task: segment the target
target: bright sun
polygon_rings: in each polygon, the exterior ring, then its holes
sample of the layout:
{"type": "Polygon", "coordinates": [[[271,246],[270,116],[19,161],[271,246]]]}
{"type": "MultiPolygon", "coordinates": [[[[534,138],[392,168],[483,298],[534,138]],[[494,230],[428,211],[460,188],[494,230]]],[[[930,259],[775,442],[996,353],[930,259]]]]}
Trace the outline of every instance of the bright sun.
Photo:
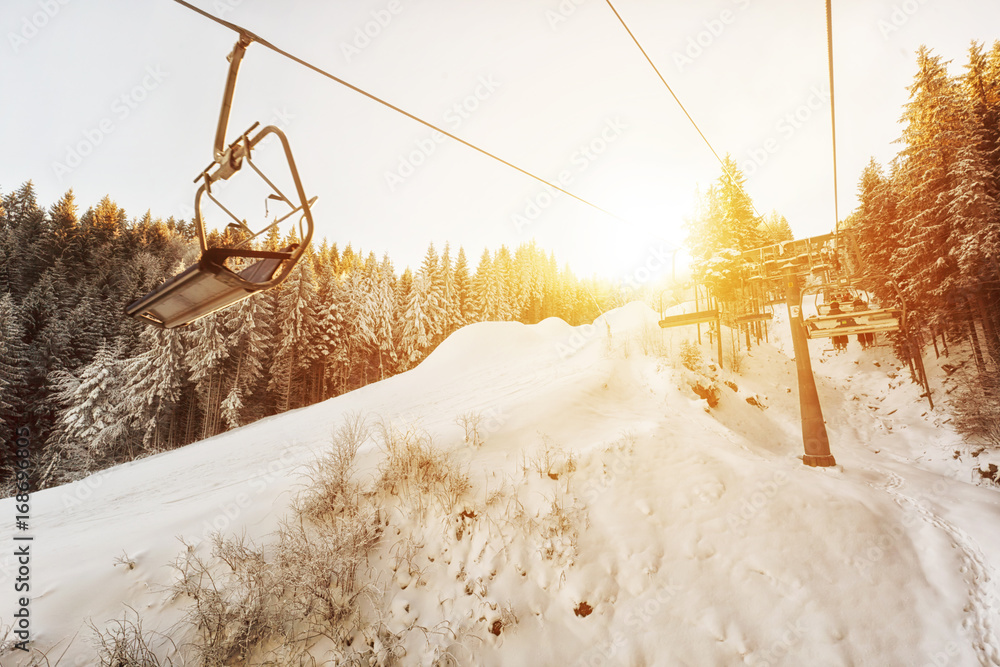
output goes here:
{"type": "Polygon", "coordinates": [[[623,220],[617,221],[603,234],[596,234],[588,245],[601,267],[598,273],[613,279],[622,281],[637,286],[667,283],[677,280],[686,280],[689,274],[690,255],[684,245],[685,231],[682,226],[685,213],[678,208],[669,209],[665,204],[658,202],[655,206],[636,203],[624,206],[623,210],[617,211],[623,220]]]}

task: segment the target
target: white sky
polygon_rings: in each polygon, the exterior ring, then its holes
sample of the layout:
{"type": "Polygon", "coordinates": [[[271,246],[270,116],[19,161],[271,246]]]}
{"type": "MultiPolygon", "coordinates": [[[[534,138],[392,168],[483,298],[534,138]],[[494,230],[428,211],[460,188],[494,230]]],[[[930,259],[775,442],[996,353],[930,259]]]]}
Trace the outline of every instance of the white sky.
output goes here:
{"type": "MultiPolygon", "coordinates": [[[[463,245],[474,264],[484,248],[536,239],[581,274],[623,275],[650,263],[683,237],[682,220],[692,209],[695,191],[719,175],[720,167],[602,0],[460,2],[437,0],[312,1],[196,0],[196,4],[546,179],[568,173],[567,189],[629,221],[627,225],[562,195],[519,230],[512,220],[544,186],[455,142],[434,143],[428,129],[255,44],[243,59],[228,140],[255,120],[281,123],[287,132],[308,193],[318,195],[316,238],[390,254],[399,270],[418,263],[428,243],[463,245]],[[385,178],[422,145],[434,149],[412,173],[391,189],[385,178]],[[351,56],[344,51],[366,27],[376,36],[351,56]],[[590,159],[578,151],[591,141],[599,152],[590,159]],[[461,118],[452,107],[463,103],[474,109],[461,118]]],[[[72,186],[83,210],[109,193],[133,218],[150,209],[154,216],[191,216],[195,175],[209,163],[227,65],[235,34],[170,1],[5,0],[0,12],[4,43],[0,46],[0,188],[5,194],[31,178],[46,206],[72,186]]],[[[834,225],[824,2],[820,0],[716,0],[700,2],[618,0],[616,6],[719,153],[733,153],[748,174],[748,189],[761,213],[776,209],[788,218],[797,237],[825,233],[834,225]],[[688,63],[677,60],[698,40],[705,46],[688,63]],[[759,167],[749,160],[768,148],[772,151],[759,167]]],[[[896,154],[901,106],[915,71],[913,51],[923,42],[961,71],[970,39],[991,43],[1000,36],[1000,3],[984,0],[834,0],[841,218],[854,209],[857,178],[871,155],[884,162],[896,154]]],[[[263,219],[263,195],[254,194],[234,204],[248,220],[263,219]]]]}

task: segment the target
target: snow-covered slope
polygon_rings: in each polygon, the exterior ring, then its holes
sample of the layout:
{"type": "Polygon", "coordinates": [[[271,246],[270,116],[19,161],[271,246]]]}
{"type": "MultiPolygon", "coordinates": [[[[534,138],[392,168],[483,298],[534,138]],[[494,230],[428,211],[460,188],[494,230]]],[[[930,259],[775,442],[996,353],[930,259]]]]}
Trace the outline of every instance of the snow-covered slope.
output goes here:
{"type": "MultiPolygon", "coordinates": [[[[720,387],[720,405],[711,409],[690,387],[699,377],[676,362],[680,341],[694,331],[659,331],[655,312],[633,303],[581,328],[550,319],[534,326],[485,322],[459,330],[416,369],[347,395],[31,496],[31,645],[56,665],[92,664],[96,656],[90,622],[102,629],[129,605],[142,616],[144,630],[175,634],[185,606],[164,591],[175,575],[170,566],[187,543],[196,545],[217,529],[266,541],[302,484],[302,471],[329,447],[332,432],[346,414],[361,413],[421,428],[467,470],[474,486],[466,502],[480,514],[458,537],[431,520],[401,522],[422,548],[413,555],[423,569],[415,584],[398,576],[386,585],[386,624],[391,628],[470,627],[476,641],[425,633],[407,641],[403,664],[425,664],[446,653],[462,664],[547,665],[1000,665],[995,564],[1000,562],[1000,497],[994,489],[971,484],[969,469],[950,455],[962,442],[927,405],[884,348],[835,355],[820,342],[810,343],[836,469],[803,467],[793,364],[781,311],[770,328],[772,345],[755,346],[737,373],[710,369],[715,350],[704,341],[705,375],[720,387]],[[505,484],[521,509],[522,522],[488,526],[487,495],[505,484]],[[466,445],[455,417],[472,410],[484,416],[485,445],[475,450],[466,445]],[[500,633],[474,632],[476,616],[505,608],[518,619],[500,633]]],[[[0,618],[9,625],[15,608],[16,559],[0,557],[0,618]]],[[[13,545],[14,502],[0,501],[4,544],[13,545]]],[[[360,466],[371,470],[380,454],[374,447],[361,453],[360,466]]],[[[3,666],[29,663],[24,653],[0,656],[3,666]]]]}

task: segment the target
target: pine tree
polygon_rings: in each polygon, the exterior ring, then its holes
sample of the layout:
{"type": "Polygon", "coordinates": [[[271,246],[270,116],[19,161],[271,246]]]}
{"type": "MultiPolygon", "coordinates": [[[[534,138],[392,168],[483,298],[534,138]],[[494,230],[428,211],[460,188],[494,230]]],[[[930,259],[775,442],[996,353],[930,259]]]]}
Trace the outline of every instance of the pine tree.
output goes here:
{"type": "Polygon", "coordinates": [[[322,370],[320,400],[333,396],[338,391],[342,391],[347,372],[349,341],[349,330],[347,318],[349,296],[343,278],[333,273],[328,273],[325,277],[320,291],[319,310],[317,317],[317,335],[319,339],[322,357],[322,370]]]}
{"type": "Polygon", "coordinates": [[[772,211],[768,217],[767,224],[763,230],[764,244],[776,244],[786,242],[794,239],[794,234],[787,219],[776,211],[772,211]]]}
{"type": "Polygon", "coordinates": [[[119,237],[124,231],[127,225],[127,219],[125,211],[121,209],[107,195],[101,199],[96,207],[88,209],[81,219],[81,224],[89,244],[99,247],[110,243],[119,237]]]}
{"type": "Polygon", "coordinates": [[[226,344],[230,352],[224,382],[226,395],[221,404],[222,416],[229,428],[235,428],[244,423],[243,412],[246,400],[254,393],[261,379],[270,341],[268,323],[271,319],[268,310],[269,302],[260,294],[256,294],[225,311],[225,329],[228,333],[226,344]]]}
{"type": "Polygon", "coordinates": [[[147,327],[143,332],[141,338],[145,351],[125,362],[127,409],[142,435],[144,445],[157,451],[165,441],[167,449],[173,448],[173,421],[176,405],[181,398],[186,370],[183,334],[174,328],[169,330],[147,327]]]}
{"type": "Polygon", "coordinates": [[[397,337],[392,327],[396,319],[395,304],[395,273],[387,253],[378,268],[378,279],[376,291],[370,304],[372,308],[376,324],[376,338],[379,358],[380,380],[385,378],[396,372],[397,358],[395,341],[397,337]]]}
{"type": "Polygon", "coordinates": [[[77,264],[83,261],[83,251],[78,212],[73,192],[70,188],[55,205],[50,208],[49,215],[52,232],[53,244],[52,251],[56,257],[72,265],[77,264]]]}
{"type": "Polygon", "coordinates": [[[954,185],[947,195],[949,202],[945,210],[954,240],[957,264],[961,274],[957,281],[966,287],[975,289],[978,284],[991,275],[998,278],[993,260],[1000,257],[1000,207],[995,196],[996,188],[995,181],[979,148],[971,142],[958,150],[950,169],[950,176],[954,185]]]}
{"type": "MultiPolygon", "coordinates": [[[[969,50],[969,61],[966,65],[966,73],[961,80],[975,121],[972,130],[976,147],[985,162],[986,169],[994,175],[1000,177],[1000,41],[996,41],[991,54],[984,53],[982,44],[973,42],[969,50]]],[[[990,192],[994,198],[998,195],[994,192],[990,192]]]]}
{"type": "Polygon", "coordinates": [[[438,267],[425,261],[421,268],[414,277],[402,317],[402,330],[400,334],[400,347],[403,364],[412,364],[419,360],[432,345],[436,334],[441,333],[436,323],[444,321],[446,314],[441,302],[440,293],[435,287],[433,274],[438,271],[438,267]]]}
{"type": "MultiPolygon", "coordinates": [[[[860,205],[857,211],[853,227],[866,273],[887,273],[896,280],[900,278],[892,259],[900,246],[901,234],[898,218],[898,196],[893,180],[885,175],[881,166],[872,158],[864,170],[859,185],[859,194],[860,205]]],[[[888,294],[879,292],[878,297],[885,298],[888,294]]]]}
{"type": "Polygon", "coordinates": [[[948,194],[954,186],[952,176],[953,164],[963,142],[961,100],[958,87],[949,77],[944,63],[923,46],[917,51],[918,71],[914,82],[909,88],[911,99],[904,110],[900,176],[903,183],[903,196],[900,203],[903,231],[901,242],[892,259],[893,263],[907,279],[904,285],[907,297],[931,323],[936,322],[949,293],[955,288],[958,269],[955,252],[958,241],[948,211],[948,194]]]}
{"type": "Polygon", "coordinates": [[[442,336],[446,337],[462,326],[463,322],[462,317],[460,299],[456,282],[455,268],[450,257],[450,246],[447,242],[442,253],[439,273],[441,278],[441,290],[440,297],[443,314],[441,330],[442,336]]]}
{"type": "Polygon", "coordinates": [[[80,293],[76,300],[76,305],[71,308],[66,315],[67,325],[72,337],[70,344],[71,350],[67,357],[68,370],[74,371],[84,365],[89,364],[96,354],[102,339],[100,316],[102,306],[95,287],[91,282],[82,286],[80,293]]]}
{"type": "Polygon", "coordinates": [[[431,278],[421,269],[415,276],[409,292],[408,298],[402,318],[402,327],[400,345],[400,354],[405,365],[412,365],[422,357],[423,353],[431,344],[433,332],[432,318],[430,311],[436,306],[431,278]]]}
{"type": "Polygon", "coordinates": [[[745,177],[731,156],[725,155],[722,175],[699,198],[699,209],[696,217],[688,222],[688,245],[695,260],[705,260],[722,250],[729,249],[740,252],[764,245],[767,240],[762,234],[753,206],[745,190],[745,177]]]}
{"type": "Polygon", "coordinates": [[[10,245],[9,260],[12,264],[9,274],[10,288],[14,294],[26,294],[39,279],[47,265],[48,243],[46,243],[48,231],[44,212],[38,205],[33,184],[30,179],[16,191],[5,198],[3,204],[6,214],[10,245]]]}
{"type": "MultiPolygon", "coordinates": [[[[432,243],[428,247],[417,275],[423,274],[427,281],[427,297],[429,301],[430,312],[428,313],[430,330],[430,335],[435,338],[439,338],[446,330],[444,295],[445,285],[444,269],[441,258],[439,258],[432,243]]],[[[403,307],[408,307],[408,303],[403,307]]]]}
{"type": "Polygon", "coordinates": [[[514,294],[514,272],[513,261],[509,251],[504,245],[495,254],[493,264],[493,279],[497,297],[497,304],[496,319],[503,321],[510,321],[516,318],[514,294]]]}
{"type": "Polygon", "coordinates": [[[472,284],[468,263],[464,250],[460,246],[454,267],[454,275],[455,309],[452,324],[456,329],[475,321],[475,312],[473,303],[472,284]]]}
{"type": "Polygon", "coordinates": [[[310,262],[299,262],[282,286],[275,315],[279,331],[272,363],[269,389],[275,392],[279,407],[283,411],[304,405],[303,371],[314,361],[307,342],[315,337],[318,296],[310,262]]]}
{"type": "Polygon", "coordinates": [[[489,250],[485,249],[480,259],[473,281],[473,303],[476,321],[489,321],[498,319],[499,303],[499,296],[496,292],[496,282],[494,276],[492,256],[489,250]]]}
{"type": "MultiPolygon", "coordinates": [[[[429,327],[428,331],[433,340],[438,341],[443,336],[447,329],[447,310],[445,301],[446,281],[446,274],[450,267],[450,259],[446,267],[444,258],[439,258],[432,243],[428,248],[416,277],[415,282],[422,273],[426,280],[426,309],[429,327]]],[[[405,307],[410,307],[408,302],[405,307]]]]}
{"type": "Polygon", "coordinates": [[[222,371],[224,362],[229,356],[229,350],[225,343],[227,334],[224,328],[223,316],[219,311],[195,322],[187,336],[185,362],[189,371],[189,379],[195,386],[199,398],[202,420],[201,439],[207,438],[217,433],[219,429],[219,416],[223,387],[222,371]]]}
{"type": "Polygon", "coordinates": [[[63,375],[64,381],[59,383],[60,390],[56,398],[63,407],[56,420],[56,443],[73,462],[72,466],[81,471],[91,470],[100,460],[114,462],[134,456],[135,452],[130,443],[131,418],[126,407],[124,363],[108,345],[102,345],[93,360],[83,368],[77,379],[63,375]]]}
{"type": "Polygon", "coordinates": [[[5,444],[11,442],[14,429],[23,422],[25,407],[25,395],[28,386],[29,358],[23,338],[23,329],[21,325],[21,317],[11,293],[0,293],[0,437],[5,444]]]}
{"type": "Polygon", "coordinates": [[[516,302],[515,307],[518,319],[526,323],[535,323],[543,319],[542,308],[544,297],[544,277],[545,257],[537,248],[533,240],[529,244],[520,246],[515,252],[514,263],[516,277],[516,302]]]}

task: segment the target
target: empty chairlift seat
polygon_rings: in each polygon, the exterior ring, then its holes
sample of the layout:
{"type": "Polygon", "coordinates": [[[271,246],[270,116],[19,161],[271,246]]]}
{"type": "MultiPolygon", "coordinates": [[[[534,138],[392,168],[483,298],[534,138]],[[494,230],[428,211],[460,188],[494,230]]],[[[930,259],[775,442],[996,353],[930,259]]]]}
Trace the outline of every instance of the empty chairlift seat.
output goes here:
{"type": "Polygon", "coordinates": [[[168,329],[186,325],[195,320],[240,301],[268,287],[283,262],[293,258],[297,245],[292,245],[276,252],[215,248],[207,250],[198,262],[167,281],[145,296],[131,303],[126,309],[128,315],[142,319],[152,324],[168,329]],[[237,273],[225,266],[224,261],[232,256],[254,258],[259,260],[237,273]]]}

